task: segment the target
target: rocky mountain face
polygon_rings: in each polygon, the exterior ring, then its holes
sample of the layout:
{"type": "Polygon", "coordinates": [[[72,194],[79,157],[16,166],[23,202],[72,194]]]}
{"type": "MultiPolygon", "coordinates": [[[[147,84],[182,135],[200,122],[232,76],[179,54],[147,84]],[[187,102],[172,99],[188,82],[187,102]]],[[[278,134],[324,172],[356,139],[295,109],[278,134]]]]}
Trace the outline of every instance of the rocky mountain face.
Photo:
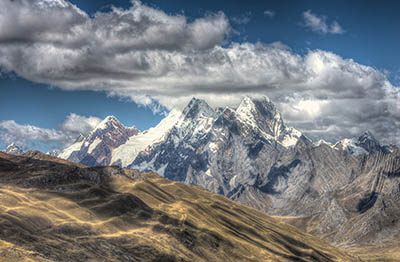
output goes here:
{"type": "Polygon", "coordinates": [[[369,154],[374,154],[378,152],[390,153],[396,149],[392,146],[381,146],[378,140],[373,136],[371,132],[366,131],[357,138],[347,139],[342,140],[338,142],[333,146],[335,149],[342,150],[354,155],[369,154]]]}
{"type": "Polygon", "coordinates": [[[57,156],[75,162],[90,166],[105,165],[109,165],[110,163],[112,151],[119,146],[126,143],[129,138],[140,133],[136,127],[126,127],[119,122],[114,116],[110,116],[105,119],[93,130],[90,133],[87,137],[79,136],[75,143],[66,149],[60,154],[57,156]]]}
{"type": "Polygon", "coordinates": [[[201,188],[171,181],[163,178],[154,173],[143,173],[132,170],[125,170],[115,166],[103,167],[84,167],[32,150],[27,156],[14,156],[0,152],[0,261],[35,261],[39,262],[92,261],[190,262],[194,261],[203,262],[241,261],[246,262],[272,261],[276,262],[297,261],[309,262],[360,261],[358,257],[345,250],[331,246],[320,240],[293,227],[256,210],[246,207],[217,194],[213,194],[201,188]]]}
{"type": "Polygon", "coordinates": [[[10,143],[12,144],[8,145],[5,151],[6,153],[14,155],[20,155],[24,153],[22,149],[14,143],[10,143]]]}
{"type": "MultiPolygon", "coordinates": [[[[155,171],[164,177],[173,180],[201,186],[211,192],[221,194],[248,206],[258,209],[271,215],[282,216],[290,223],[322,237],[333,243],[351,246],[373,242],[380,243],[398,237],[398,230],[386,230],[388,224],[399,227],[399,215],[396,207],[400,202],[398,196],[400,191],[399,170],[399,150],[395,147],[381,146],[371,133],[365,132],[357,138],[343,140],[333,145],[323,141],[314,143],[297,130],[286,126],[279,112],[268,98],[254,99],[246,97],[236,109],[230,107],[213,109],[203,100],[193,99],[181,113],[173,112],[156,127],[146,132],[135,134],[128,138],[127,142],[102,153],[106,164],[114,164],[143,171],[155,171]],[[376,214],[381,214],[379,227],[375,225],[376,214]],[[345,234],[337,228],[351,229],[351,234],[345,234]],[[384,213],[381,209],[384,201],[384,213]]],[[[80,154],[93,155],[87,149],[77,146],[77,150],[66,159],[94,166],[102,162],[86,162],[73,157],[80,154]]]]}
{"type": "Polygon", "coordinates": [[[369,244],[373,244],[382,243],[388,241],[396,241],[400,240],[400,212],[399,208],[400,198],[400,150],[389,154],[385,154],[381,152],[374,155],[364,155],[361,159],[358,171],[360,175],[352,179],[350,183],[337,190],[334,199],[338,204],[337,208],[343,210],[345,223],[335,229],[334,233],[326,238],[333,243],[345,243],[348,245],[355,245],[360,243],[369,244]]]}
{"type": "Polygon", "coordinates": [[[185,109],[180,119],[170,131],[164,142],[154,145],[144,152],[140,153],[133,163],[127,167],[142,170],[154,170],[169,179],[202,186],[212,192],[219,193],[230,197],[244,184],[250,183],[256,179],[259,169],[266,169],[271,163],[275,162],[278,155],[289,147],[295,145],[302,135],[299,131],[285,126],[279,113],[274,106],[268,99],[256,100],[245,98],[237,109],[227,107],[223,109],[213,110],[203,100],[193,99],[185,109]]]}
{"type": "Polygon", "coordinates": [[[331,243],[349,246],[383,243],[387,241],[399,240],[400,212],[398,208],[400,198],[400,152],[398,151],[388,154],[381,152],[359,156],[355,156],[342,151],[335,150],[325,144],[315,147],[305,143],[298,143],[295,148],[285,153],[259,182],[246,188],[239,194],[235,195],[233,199],[250,206],[256,207],[272,215],[285,216],[285,221],[316,235],[321,236],[331,243]]]}
{"type": "Polygon", "coordinates": [[[108,117],[101,122],[87,137],[80,135],[75,142],[75,143],[63,150],[57,157],[90,166],[109,165],[116,165],[125,167],[132,163],[138,154],[143,151],[149,146],[163,141],[166,135],[172,127],[178,120],[181,115],[180,111],[171,111],[169,115],[164,119],[155,127],[145,131],[141,132],[135,127],[126,127],[117,120],[114,116],[108,117]]]}

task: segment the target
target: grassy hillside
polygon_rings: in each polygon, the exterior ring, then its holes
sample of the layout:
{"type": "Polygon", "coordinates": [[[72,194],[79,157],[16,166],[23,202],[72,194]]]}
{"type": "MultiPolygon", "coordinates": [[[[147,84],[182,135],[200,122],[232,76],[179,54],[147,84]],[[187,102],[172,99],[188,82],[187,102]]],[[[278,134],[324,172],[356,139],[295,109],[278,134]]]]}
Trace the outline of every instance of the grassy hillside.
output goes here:
{"type": "Polygon", "coordinates": [[[241,205],[219,195],[209,193],[199,187],[186,185],[164,179],[153,173],[142,173],[110,167],[85,168],[51,158],[42,157],[36,154],[35,158],[12,156],[0,153],[0,262],[7,261],[225,261],[360,261],[355,255],[351,255],[293,227],[253,209],[241,205]]]}

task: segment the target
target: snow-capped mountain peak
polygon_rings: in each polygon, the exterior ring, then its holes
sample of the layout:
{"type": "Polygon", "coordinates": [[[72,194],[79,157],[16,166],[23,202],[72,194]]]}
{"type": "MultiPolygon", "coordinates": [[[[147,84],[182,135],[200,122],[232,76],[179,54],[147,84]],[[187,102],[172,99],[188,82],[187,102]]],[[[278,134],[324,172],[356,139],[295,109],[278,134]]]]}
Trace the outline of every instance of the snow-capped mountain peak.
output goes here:
{"type": "Polygon", "coordinates": [[[274,116],[276,112],[276,109],[273,103],[272,104],[269,98],[265,96],[261,98],[252,98],[248,96],[245,96],[235,111],[239,114],[243,113],[245,114],[249,112],[255,113],[259,113],[265,116],[270,118],[274,116]]]}
{"type": "Polygon", "coordinates": [[[255,106],[255,105],[253,101],[249,96],[245,96],[240,103],[236,110],[236,112],[240,113],[241,112],[245,112],[249,111],[254,110],[255,106]]]}
{"type": "Polygon", "coordinates": [[[348,153],[356,156],[368,153],[365,149],[357,145],[357,139],[353,138],[346,138],[344,139],[339,141],[332,147],[335,149],[344,151],[348,153]]]}
{"type": "Polygon", "coordinates": [[[85,137],[79,136],[74,144],[65,149],[58,157],[88,165],[105,165],[110,164],[111,154],[113,149],[125,143],[130,137],[138,134],[139,130],[135,127],[126,127],[114,116],[108,116],[101,122],[85,137]]]}
{"type": "Polygon", "coordinates": [[[78,137],[76,139],[74,143],[81,142],[85,139],[85,137],[81,132],[78,137]]]}
{"type": "Polygon", "coordinates": [[[8,145],[6,150],[5,151],[6,153],[14,155],[20,155],[24,153],[22,149],[17,145],[14,143],[10,143],[12,144],[8,145]]]}
{"type": "Polygon", "coordinates": [[[251,98],[246,96],[235,111],[238,118],[244,123],[254,129],[258,129],[264,136],[267,140],[274,140],[283,146],[286,147],[294,146],[302,135],[301,132],[293,128],[286,127],[280,113],[268,97],[265,96],[261,98],[251,98]]]}
{"type": "Polygon", "coordinates": [[[363,132],[359,137],[359,139],[364,139],[362,138],[367,139],[371,139],[376,140],[371,131],[367,130],[363,132]]]}
{"type": "Polygon", "coordinates": [[[112,116],[107,116],[104,120],[97,125],[93,131],[101,129],[116,128],[118,128],[122,126],[122,125],[118,119],[115,116],[111,115],[112,116]]]}
{"type": "Polygon", "coordinates": [[[177,110],[172,110],[157,126],[149,129],[134,136],[131,136],[127,142],[114,149],[112,153],[111,164],[118,164],[125,167],[132,163],[133,161],[140,152],[146,150],[150,146],[164,141],[166,136],[170,130],[178,121],[182,117],[182,113],[177,110]]]}
{"type": "Polygon", "coordinates": [[[374,153],[382,150],[382,148],[378,140],[373,136],[371,132],[367,130],[368,131],[366,131],[358,137],[357,145],[363,148],[370,153],[374,153]]]}
{"type": "MultiPolygon", "coordinates": [[[[145,156],[150,151],[157,151],[156,147],[160,144],[167,143],[171,150],[180,147],[191,150],[209,144],[211,138],[223,141],[227,138],[228,132],[235,132],[247,140],[262,139],[272,145],[278,144],[285,148],[294,146],[302,135],[297,129],[285,127],[280,113],[268,97],[256,98],[245,97],[236,109],[229,108],[214,110],[202,99],[193,98],[182,111],[174,110],[154,128],[141,132],[134,127],[126,127],[114,116],[108,116],[87,135],[78,137],[75,143],[62,152],[58,157],[88,165],[102,165],[115,164],[125,167],[129,166],[136,167],[135,162],[142,152],[145,156]]],[[[215,149],[214,143],[211,147],[215,149]]]]}
{"type": "Polygon", "coordinates": [[[93,129],[85,140],[91,140],[94,138],[99,136],[102,137],[106,136],[111,139],[110,134],[115,133],[113,132],[121,133],[119,132],[125,133],[129,136],[139,133],[139,130],[135,127],[127,127],[122,124],[116,117],[111,115],[112,116],[108,116],[93,129]]]}
{"type": "Polygon", "coordinates": [[[243,121],[255,127],[257,126],[261,128],[263,131],[272,136],[275,137],[279,136],[280,132],[284,128],[282,119],[280,114],[277,110],[275,106],[267,97],[259,98],[251,98],[246,96],[242,101],[239,106],[236,110],[238,117],[243,121]]]}
{"type": "Polygon", "coordinates": [[[317,147],[323,145],[327,145],[331,147],[333,147],[333,144],[330,142],[323,140],[325,139],[322,139],[318,140],[319,141],[313,143],[314,146],[317,147]]]}
{"type": "Polygon", "coordinates": [[[379,142],[373,135],[370,131],[366,131],[356,138],[346,138],[342,140],[337,142],[333,147],[333,148],[347,152],[354,155],[358,155],[370,153],[375,153],[380,151],[382,152],[386,152],[385,148],[381,146],[379,142]]]}
{"type": "Polygon", "coordinates": [[[207,117],[211,117],[215,115],[215,111],[203,100],[202,99],[192,98],[188,105],[184,108],[183,113],[184,119],[186,120],[193,119],[200,116],[207,117]]]}

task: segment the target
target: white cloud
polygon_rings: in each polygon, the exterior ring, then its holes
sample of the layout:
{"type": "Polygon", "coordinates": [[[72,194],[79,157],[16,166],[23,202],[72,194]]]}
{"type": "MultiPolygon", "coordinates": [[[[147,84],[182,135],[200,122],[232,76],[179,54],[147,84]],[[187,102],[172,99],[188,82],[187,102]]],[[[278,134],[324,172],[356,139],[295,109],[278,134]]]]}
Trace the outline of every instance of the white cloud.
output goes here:
{"type": "MultiPolygon", "coordinates": [[[[399,140],[400,119],[400,88],[391,84],[384,73],[376,69],[322,50],[311,50],[305,55],[297,54],[281,43],[266,44],[262,43],[231,43],[227,37],[232,29],[224,13],[211,14],[189,22],[184,16],[167,14],[161,10],[149,7],[137,1],[127,10],[115,8],[106,13],[96,13],[92,18],[71,4],[62,0],[54,1],[16,1],[0,1],[0,66],[3,71],[12,71],[20,76],[33,81],[50,84],[68,90],[90,90],[105,91],[109,94],[130,97],[137,103],[151,106],[154,100],[169,108],[182,108],[194,96],[206,99],[212,106],[236,105],[244,95],[268,95],[283,111],[284,118],[292,125],[315,137],[335,139],[350,135],[356,135],[356,129],[370,129],[378,137],[388,142],[394,137],[399,140]]],[[[338,33],[343,29],[336,23],[327,24],[326,19],[307,11],[310,22],[309,26],[322,33],[338,33]]]]}
{"type": "Polygon", "coordinates": [[[240,25],[247,24],[250,22],[252,14],[251,12],[247,12],[239,16],[233,17],[232,20],[233,22],[240,25]]]}
{"type": "Polygon", "coordinates": [[[13,120],[9,120],[5,121],[0,121],[0,140],[7,144],[15,143],[25,148],[38,141],[44,143],[56,142],[60,142],[64,143],[72,138],[62,132],[52,129],[41,128],[31,125],[22,125],[18,124],[13,120]]]}
{"type": "Polygon", "coordinates": [[[274,11],[270,10],[265,10],[264,13],[264,15],[270,18],[273,18],[274,17],[276,13],[274,11]]]}
{"type": "Polygon", "coordinates": [[[324,34],[330,33],[333,34],[342,34],[345,32],[344,30],[337,21],[333,21],[330,25],[325,21],[327,20],[325,16],[318,16],[318,15],[311,12],[311,10],[310,10],[303,12],[303,19],[304,25],[312,30],[312,31],[324,34]]]}
{"type": "Polygon", "coordinates": [[[91,116],[89,117],[81,116],[74,113],[71,113],[63,123],[61,126],[61,130],[65,132],[86,135],[93,129],[102,121],[100,118],[91,116]]]}
{"type": "Polygon", "coordinates": [[[0,141],[6,144],[16,143],[24,148],[29,148],[38,143],[48,144],[57,143],[62,146],[66,146],[72,144],[79,135],[79,134],[86,135],[101,122],[101,119],[93,116],[87,117],[78,115],[74,113],[70,113],[67,117],[58,130],[54,129],[42,128],[32,125],[21,125],[12,120],[0,121],[0,141]]]}
{"type": "Polygon", "coordinates": [[[345,33],[344,29],[335,21],[331,24],[331,27],[330,32],[333,34],[341,34],[345,33]]]}

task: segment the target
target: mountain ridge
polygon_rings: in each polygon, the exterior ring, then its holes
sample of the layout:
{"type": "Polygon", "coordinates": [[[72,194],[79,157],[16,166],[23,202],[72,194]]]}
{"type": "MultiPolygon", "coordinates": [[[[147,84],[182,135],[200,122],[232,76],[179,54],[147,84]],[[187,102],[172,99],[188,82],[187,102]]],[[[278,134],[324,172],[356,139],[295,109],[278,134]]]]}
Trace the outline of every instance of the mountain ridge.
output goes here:
{"type": "MultiPolygon", "coordinates": [[[[175,124],[178,120],[179,116],[187,115],[193,104],[200,102],[201,106],[201,110],[206,110],[210,116],[216,117],[225,110],[229,109],[235,111],[240,117],[241,121],[245,122],[249,125],[256,126],[258,121],[249,121],[249,119],[254,118],[251,112],[251,105],[249,110],[249,104],[257,103],[263,100],[270,104],[270,108],[266,111],[269,113],[272,111],[277,119],[275,127],[268,126],[266,136],[270,135],[275,138],[279,138],[275,135],[280,133],[278,132],[280,125],[287,129],[280,135],[280,139],[277,139],[281,144],[287,147],[294,146],[298,138],[302,135],[301,132],[292,127],[288,127],[283,123],[281,115],[268,97],[264,96],[263,98],[251,98],[246,96],[236,108],[227,107],[223,108],[212,109],[204,100],[193,98],[181,112],[174,110],[164,119],[160,122],[168,118],[172,118],[173,120],[165,130],[165,134],[171,129],[171,125],[175,124]]],[[[357,137],[340,140],[333,144],[333,148],[357,155],[361,154],[372,153],[379,151],[383,151],[388,152],[398,148],[394,145],[381,146],[378,140],[375,139],[370,131],[366,130],[357,137]],[[363,143],[359,140],[364,136],[365,142],[363,143]],[[370,143],[370,147],[368,150],[368,145],[365,143],[370,143]]],[[[82,141],[85,137],[80,135],[72,146],[70,146],[71,150],[66,149],[59,154],[60,157],[66,159],[70,158],[73,151],[79,151],[81,145],[77,146],[76,144],[82,141]]],[[[115,154],[112,161],[106,164],[117,164],[125,167],[130,165],[128,164],[126,159],[120,163],[118,162],[122,157],[115,154]]],[[[154,143],[158,143],[161,139],[160,138],[149,142],[145,146],[141,146],[139,151],[143,151],[154,143]]],[[[98,125],[100,126],[104,125],[104,122],[111,119],[122,125],[115,116],[108,116],[98,125]]],[[[144,134],[156,128],[156,127],[140,132],[131,136],[131,138],[138,134],[144,134]]],[[[131,159],[135,158],[137,154],[132,154],[131,159]]],[[[329,144],[331,142],[322,141],[329,144]]],[[[317,141],[315,146],[319,145],[317,141]]],[[[95,127],[95,130],[99,127],[95,127]]],[[[123,147],[124,143],[121,144],[123,147]]]]}
{"type": "MultiPolygon", "coordinates": [[[[307,231],[324,238],[332,243],[347,245],[363,245],[370,242],[374,235],[379,236],[375,242],[383,243],[387,239],[391,239],[396,233],[381,234],[383,228],[373,227],[373,216],[381,209],[380,201],[389,202],[397,201],[396,185],[400,183],[397,175],[390,175],[383,173],[385,160],[399,166],[397,149],[383,146],[368,132],[361,134],[358,138],[343,140],[333,145],[326,142],[314,143],[299,131],[286,126],[278,110],[267,97],[253,99],[246,96],[237,108],[228,107],[213,109],[202,99],[192,99],[184,110],[167,119],[168,125],[158,132],[159,138],[154,142],[141,144],[141,149],[134,152],[136,135],[129,138],[130,143],[121,145],[120,153],[127,152],[123,167],[145,171],[154,171],[168,179],[201,186],[211,192],[220,194],[274,216],[294,216],[302,219],[290,222],[307,231]],[[344,228],[353,228],[353,234],[343,237],[334,229],[340,225],[344,228]],[[380,192],[372,186],[376,183],[380,184],[380,192]],[[360,221],[365,221],[358,227],[352,227],[360,221]],[[319,220],[318,227],[314,222],[319,220]]],[[[393,206],[386,205],[390,215],[385,218],[382,224],[394,220],[396,226],[399,215],[393,206]]],[[[111,152],[115,161],[106,163],[122,165],[111,152]]]]}

